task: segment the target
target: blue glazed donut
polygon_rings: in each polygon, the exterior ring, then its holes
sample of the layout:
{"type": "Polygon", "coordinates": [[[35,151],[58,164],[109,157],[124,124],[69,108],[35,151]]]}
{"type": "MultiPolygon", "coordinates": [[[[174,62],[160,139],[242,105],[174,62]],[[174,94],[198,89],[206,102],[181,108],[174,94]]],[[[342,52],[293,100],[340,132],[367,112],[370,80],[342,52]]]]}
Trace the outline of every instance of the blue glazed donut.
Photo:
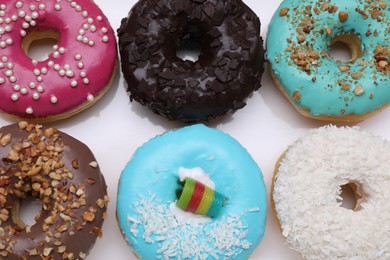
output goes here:
{"type": "Polygon", "coordinates": [[[270,22],[267,40],[267,56],[270,66],[271,74],[279,88],[288,99],[303,115],[318,119],[337,121],[360,121],[382,110],[389,105],[390,98],[389,84],[390,72],[390,47],[389,43],[390,31],[390,15],[389,2],[381,0],[367,1],[349,0],[335,0],[330,2],[314,0],[299,1],[293,0],[284,0],[270,22]],[[337,41],[346,44],[351,50],[353,58],[349,61],[335,61],[330,55],[330,46],[337,41]]]}
{"type": "Polygon", "coordinates": [[[248,153],[235,139],[220,131],[199,124],[169,132],[150,140],[138,149],[123,171],[119,183],[117,207],[117,216],[120,227],[125,238],[135,255],[141,259],[175,258],[179,256],[184,259],[247,259],[259,243],[264,235],[266,215],[266,194],[262,173],[256,163],[248,153]],[[227,198],[227,204],[223,206],[215,217],[209,217],[186,212],[175,206],[177,199],[175,192],[179,186],[178,181],[185,177],[190,177],[214,189],[227,198]]]}

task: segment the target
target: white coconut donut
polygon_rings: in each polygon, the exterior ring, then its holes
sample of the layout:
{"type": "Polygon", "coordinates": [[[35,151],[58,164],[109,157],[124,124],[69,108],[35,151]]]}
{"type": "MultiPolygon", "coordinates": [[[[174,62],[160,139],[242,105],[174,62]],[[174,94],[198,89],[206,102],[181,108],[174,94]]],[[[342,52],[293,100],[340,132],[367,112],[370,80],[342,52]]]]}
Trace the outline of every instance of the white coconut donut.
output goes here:
{"type": "Polygon", "coordinates": [[[306,259],[390,259],[390,143],[369,133],[348,127],[338,128],[334,126],[327,126],[312,131],[305,137],[299,140],[284,153],[276,166],[272,194],[274,207],[283,235],[294,250],[299,251],[306,259]],[[356,207],[352,210],[341,206],[341,185],[352,184],[356,185],[355,194],[358,198],[356,207]]]}

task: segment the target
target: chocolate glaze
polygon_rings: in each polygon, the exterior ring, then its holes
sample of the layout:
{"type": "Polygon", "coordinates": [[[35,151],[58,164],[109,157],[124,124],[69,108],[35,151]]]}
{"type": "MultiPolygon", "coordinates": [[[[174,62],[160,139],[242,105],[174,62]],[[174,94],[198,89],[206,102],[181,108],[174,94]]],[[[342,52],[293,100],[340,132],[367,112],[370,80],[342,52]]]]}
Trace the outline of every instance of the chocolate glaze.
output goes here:
{"type": "Polygon", "coordinates": [[[245,100],[252,92],[260,87],[260,81],[263,70],[263,59],[264,53],[262,40],[260,36],[260,20],[253,11],[240,0],[139,0],[131,10],[128,17],[122,20],[121,26],[118,30],[119,46],[122,64],[122,71],[127,82],[131,100],[135,100],[148,107],[154,112],[173,120],[188,122],[210,119],[240,109],[246,105],[245,100]],[[176,50],[185,41],[199,44],[201,51],[199,58],[196,62],[181,59],[176,56],[176,50]]]}
{"type": "MultiPolygon", "coordinates": [[[[40,153],[35,157],[32,152],[39,146],[26,138],[37,131],[35,127],[29,132],[21,128],[16,124],[0,128],[0,136],[10,133],[12,137],[11,143],[0,147],[0,197],[2,196],[1,192],[7,191],[5,204],[1,205],[0,209],[7,209],[10,213],[8,220],[0,222],[0,230],[3,234],[0,238],[0,244],[5,245],[5,249],[0,251],[1,255],[7,254],[5,259],[82,259],[88,254],[97,237],[102,235],[101,228],[104,219],[108,201],[106,184],[98,166],[90,163],[95,161],[93,154],[86,145],[66,134],[58,131],[53,137],[46,137],[42,134],[41,138],[45,143],[54,142],[56,147],[63,147],[63,152],[59,152],[58,159],[65,164],[52,172],[69,169],[74,178],[62,178],[57,186],[48,185],[53,194],[49,196],[33,191],[32,186],[37,177],[29,177],[25,175],[32,167],[22,170],[22,177],[17,177],[17,173],[21,171],[22,160],[13,161],[8,158],[14,144],[26,141],[32,143],[31,147],[22,149],[20,153],[25,158],[30,158],[33,163],[29,165],[38,165],[39,156],[45,157],[40,153]],[[12,214],[12,209],[20,198],[30,196],[40,199],[44,207],[36,218],[37,223],[32,226],[30,232],[13,221],[12,214]],[[66,208],[76,202],[83,197],[85,198],[85,205],[69,209],[61,212],[60,207],[66,208]],[[23,194],[17,193],[15,184],[21,180],[25,188],[23,194]],[[48,225],[47,231],[43,231],[44,223],[51,214],[54,220],[52,225],[48,225]],[[84,214],[90,210],[95,211],[93,221],[88,221],[84,214]],[[82,193],[72,191],[72,184],[77,190],[81,187],[82,193]],[[61,245],[66,247],[64,253],[59,253],[61,245]],[[66,226],[67,230],[60,233],[61,226],[66,226]],[[62,196],[52,195],[58,191],[62,196]],[[46,248],[47,258],[42,257],[45,253],[46,248]],[[60,136],[56,141],[55,135],[60,136]],[[34,249],[38,253],[35,257],[34,249]],[[69,256],[73,252],[73,258],[69,256]],[[64,258],[64,254],[70,257],[64,258]]],[[[46,174],[41,170],[37,176],[48,183],[52,184],[53,178],[46,174]]]]}

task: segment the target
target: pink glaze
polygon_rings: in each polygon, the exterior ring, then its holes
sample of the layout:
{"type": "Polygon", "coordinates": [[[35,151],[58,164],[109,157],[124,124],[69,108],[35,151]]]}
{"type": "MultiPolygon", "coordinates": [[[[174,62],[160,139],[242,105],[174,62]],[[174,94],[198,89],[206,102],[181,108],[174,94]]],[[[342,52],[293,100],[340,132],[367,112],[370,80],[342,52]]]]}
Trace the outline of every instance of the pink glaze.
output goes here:
{"type": "Polygon", "coordinates": [[[41,118],[64,114],[78,108],[86,102],[90,102],[103,91],[109,83],[115,68],[116,58],[116,39],[113,31],[107,19],[97,5],[92,0],[79,0],[75,1],[67,0],[3,0],[0,6],[0,112],[23,118],[41,118]],[[50,30],[58,32],[60,36],[58,46],[53,46],[53,51],[46,60],[39,62],[33,60],[27,56],[22,49],[21,44],[24,36],[34,30],[50,30]]]}

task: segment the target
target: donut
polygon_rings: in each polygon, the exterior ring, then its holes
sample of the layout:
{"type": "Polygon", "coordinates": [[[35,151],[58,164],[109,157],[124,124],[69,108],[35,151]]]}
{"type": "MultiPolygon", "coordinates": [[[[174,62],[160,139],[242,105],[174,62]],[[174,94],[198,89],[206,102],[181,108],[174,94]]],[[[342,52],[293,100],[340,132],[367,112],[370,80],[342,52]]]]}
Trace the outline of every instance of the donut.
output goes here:
{"type": "Polygon", "coordinates": [[[220,131],[209,128],[201,124],[196,124],[165,133],[152,139],[139,148],[124,169],[119,182],[117,204],[117,217],[120,228],[133,253],[140,259],[174,259],[179,258],[186,259],[247,259],[260,242],[264,234],[266,215],[266,196],[262,173],[254,160],[238,142],[230,136],[220,131]]]}
{"type": "Polygon", "coordinates": [[[390,46],[388,40],[390,36],[390,11],[388,1],[379,0],[371,1],[360,1],[356,0],[346,1],[340,0],[328,1],[308,0],[302,1],[284,0],[279,7],[272,18],[269,27],[267,37],[267,58],[272,76],[278,88],[301,114],[310,118],[338,122],[357,122],[365,119],[388,107],[390,100],[389,84],[390,62],[390,46]],[[335,60],[330,54],[331,46],[336,43],[344,44],[350,49],[352,58],[346,61],[335,60]]]}
{"type": "Polygon", "coordinates": [[[0,6],[0,114],[15,119],[25,119],[31,122],[45,122],[59,120],[73,115],[91,106],[106,92],[114,76],[116,61],[116,39],[113,31],[107,19],[99,8],[94,2],[89,0],[71,1],[48,1],[22,0],[16,1],[4,0],[0,6]],[[57,41],[47,59],[39,60],[32,59],[27,55],[31,45],[38,40],[48,41],[50,39],[57,41]]]}
{"type": "Polygon", "coordinates": [[[11,259],[84,259],[87,255],[98,237],[102,236],[101,227],[105,218],[108,200],[107,189],[104,178],[92,153],[85,144],[54,128],[48,128],[22,121],[18,123],[0,128],[0,258],[11,259]],[[36,223],[30,226],[25,224],[20,217],[20,207],[27,198],[38,199],[43,207],[35,218],[36,223]]]}
{"type": "Polygon", "coordinates": [[[130,94],[130,100],[134,100],[147,107],[157,114],[161,115],[171,120],[186,122],[204,121],[222,115],[233,112],[245,106],[245,100],[254,91],[260,88],[260,81],[263,71],[263,44],[260,35],[260,20],[253,11],[240,0],[199,1],[187,0],[140,0],[132,8],[127,18],[123,19],[118,30],[119,46],[123,74],[128,86],[127,90],[130,94]],[[177,56],[177,52],[182,47],[186,47],[195,52],[199,48],[200,55],[196,61],[187,60],[177,56]]]}
{"type": "Polygon", "coordinates": [[[301,253],[304,259],[390,259],[390,241],[388,233],[390,229],[390,209],[389,198],[390,194],[388,188],[390,184],[390,142],[354,127],[346,127],[326,126],[314,130],[291,146],[287,150],[281,157],[275,168],[272,197],[272,203],[283,234],[291,248],[301,253]],[[351,209],[342,206],[342,186],[349,186],[353,189],[356,200],[356,206],[351,209]]]}

